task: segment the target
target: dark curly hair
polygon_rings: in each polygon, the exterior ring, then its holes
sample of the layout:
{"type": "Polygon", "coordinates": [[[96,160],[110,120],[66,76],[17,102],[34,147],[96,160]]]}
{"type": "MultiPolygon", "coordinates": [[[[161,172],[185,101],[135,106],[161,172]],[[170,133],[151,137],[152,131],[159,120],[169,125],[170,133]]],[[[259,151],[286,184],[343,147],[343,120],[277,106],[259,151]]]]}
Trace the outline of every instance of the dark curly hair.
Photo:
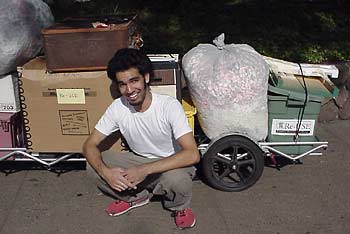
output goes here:
{"type": "Polygon", "coordinates": [[[144,76],[145,74],[149,73],[150,77],[153,77],[153,69],[152,64],[149,58],[141,51],[137,49],[129,48],[125,48],[118,50],[113,57],[109,62],[107,68],[107,74],[110,79],[114,82],[118,81],[117,80],[116,77],[116,73],[119,72],[125,71],[131,68],[137,68],[140,74],[144,76]]]}

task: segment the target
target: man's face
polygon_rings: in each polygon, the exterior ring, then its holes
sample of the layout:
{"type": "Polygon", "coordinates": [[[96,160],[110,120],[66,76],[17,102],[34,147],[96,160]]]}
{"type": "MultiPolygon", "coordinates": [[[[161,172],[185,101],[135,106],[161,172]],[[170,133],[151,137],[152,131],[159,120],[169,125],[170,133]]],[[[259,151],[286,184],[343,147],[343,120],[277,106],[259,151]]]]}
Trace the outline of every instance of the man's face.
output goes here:
{"type": "Polygon", "coordinates": [[[126,98],[129,103],[135,107],[141,107],[144,101],[146,96],[147,88],[146,83],[150,82],[149,81],[149,74],[145,74],[145,76],[142,76],[139,72],[137,68],[130,68],[128,70],[116,73],[117,83],[119,90],[120,94],[126,98]]]}

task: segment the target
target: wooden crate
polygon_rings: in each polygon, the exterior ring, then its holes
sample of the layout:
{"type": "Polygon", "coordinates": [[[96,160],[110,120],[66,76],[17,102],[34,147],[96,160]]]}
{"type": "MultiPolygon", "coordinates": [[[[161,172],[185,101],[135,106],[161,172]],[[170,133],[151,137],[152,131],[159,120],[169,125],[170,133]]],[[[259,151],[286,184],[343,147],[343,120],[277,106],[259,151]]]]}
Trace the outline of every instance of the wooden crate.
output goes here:
{"type": "Polygon", "coordinates": [[[104,70],[110,60],[118,49],[129,47],[137,47],[140,39],[139,33],[137,27],[136,16],[106,16],[104,17],[68,19],[50,28],[42,30],[42,34],[44,39],[44,46],[47,64],[47,68],[49,72],[75,71],[94,70],[104,70]],[[100,22],[109,26],[105,28],[94,28],[91,24],[95,22],[100,22]]]}

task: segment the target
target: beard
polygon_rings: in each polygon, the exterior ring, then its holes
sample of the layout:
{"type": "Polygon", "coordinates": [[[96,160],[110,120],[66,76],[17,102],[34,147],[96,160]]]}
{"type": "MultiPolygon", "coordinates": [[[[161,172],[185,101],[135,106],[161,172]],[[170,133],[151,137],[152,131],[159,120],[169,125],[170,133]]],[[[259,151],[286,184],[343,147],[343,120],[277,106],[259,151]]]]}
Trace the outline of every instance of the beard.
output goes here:
{"type": "Polygon", "coordinates": [[[146,81],[144,81],[144,85],[143,90],[140,91],[138,95],[140,96],[136,99],[138,100],[132,101],[128,100],[129,104],[135,107],[140,106],[142,105],[144,101],[149,88],[147,85],[146,81]]]}

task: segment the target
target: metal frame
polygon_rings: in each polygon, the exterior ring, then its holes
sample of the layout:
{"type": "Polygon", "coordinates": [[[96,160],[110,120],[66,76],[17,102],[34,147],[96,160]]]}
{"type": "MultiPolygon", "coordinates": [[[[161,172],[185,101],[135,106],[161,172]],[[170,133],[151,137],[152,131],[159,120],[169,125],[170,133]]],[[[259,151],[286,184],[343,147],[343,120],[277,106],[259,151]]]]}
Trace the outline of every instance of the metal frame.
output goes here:
{"type": "MultiPolygon", "coordinates": [[[[315,152],[320,149],[326,149],[328,146],[328,142],[255,142],[266,154],[266,156],[270,157],[276,154],[294,161],[299,159],[308,155],[322,155],[322,152],[315,152]],[[274,148],[274,146],[307,146],[305,145],[311,146],[309,145],[315,146],[307,152],[296,155],[286,154],[281,151],[274,148]]],[[[62,161],[85,161],[85,158],[69,158],[79,153],[68,153],[63,155],[59,157],[40,157],[39,153],[28,152],[26,148],[0,148],[0,152],[3,151],[12,151],[7,154],[1,157],[0,158],[0,162],[3,161],[12,156],[15,156],[15,158],[9,161],[35,161],[45,166],[50,167],[62,161]],[[25,157],[23,158],[16,158],[17,154],[25,157]]],[[[207,150],[215,141],[212,141],[208,144],[199,144],[198,149],[203,156],[207,150]]],[[[223,136],[233,135],[237,135],[246,136],[242,134],[226,134],[223,136]]],[[[217,138],[220,139],[221,137],[217,138]]]]}
{"type": "Polygon", "coordinates": [[[267,156],[272,156],[271,152],[292,160],[297,160],[305,156],[310,155],[322,155],[322,152],[316,152],[317,150],[322,149],[327,149],[328,145],[328,142],[258,142],[259,146],[266,152],[267,152],[267,156]],[[310,145],[315,147],[304,153],[298,154],[299,155],[286,154],[274,148],[273,146],[310,146],[310,145]]]}
{"type": "Polygon", "coordinates": [[[53,157],[41,158],[39,153],[27,152],[27,148],[0,148],[0,152],[3,151],[13,151],[1,157],[0,158],[0,162],[3,161],[12,156],[15,156],[14,160],[8,160],[11,161],[35,161],[41,164],[50,168],[52,166],[62,161],[85,161],[85,158],[69,158],[71,157],[77,154],[78,153],[68,153],[56,158],[57,157],[53,157]],[[23,158],[16,158],[16,154],[17,155],[20,155],[25,157],[23,158]]]}
{"type": "MultiPolygon", "coordinates": [[[[322,152],[315,152],[321,149],[325,150],[328,146],[328,142],[274,142],[258,142],[252,141],[255,142],[266,154],[266,156],[270,157],[274,154],[276,154],[294,161],[299,159],[308,155],[317,156],[323,155],[322,154],[322,152]],[[311,149],[303,153],[295,155],[293,154],[287,154],[281,151],[274,148],[274,146],[315,146],[311,149]]],[[[203,156],[207,150],[214,141],[207,144],[202,144],[197,147],[203,156]]],[[[244,136],[246,135],[238,134],[230,134],[233,135],[237,135],[244,136]]],[[[228,136],[227,134],[223,136],[228,136]]],[[[252,138],[247,137],[250,139],[252,138]]]]}

